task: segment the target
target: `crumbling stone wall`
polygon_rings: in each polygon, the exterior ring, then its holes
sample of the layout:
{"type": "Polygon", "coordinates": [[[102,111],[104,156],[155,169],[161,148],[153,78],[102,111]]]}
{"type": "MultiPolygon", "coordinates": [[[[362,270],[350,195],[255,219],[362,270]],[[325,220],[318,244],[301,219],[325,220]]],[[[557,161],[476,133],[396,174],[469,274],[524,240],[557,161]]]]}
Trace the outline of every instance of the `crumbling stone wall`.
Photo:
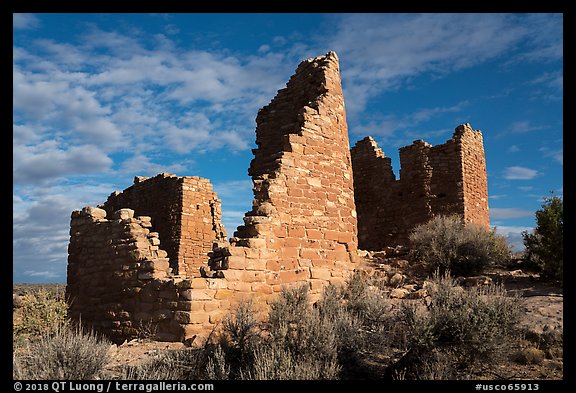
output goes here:
{"type": "Polygon", "coordinates": [[[463,124],[456,128],[452,138],[443,144],[433,146],[421,140],[414,141],[412,145],[400,148],[400,177],[397,181],[392,169],[390,161],[370,136],[358,141],[351,151],[354,176],[354,189],[358,220],[358,239],[360,249],[380,250],[388,246],[407,245],[410,231],[417,225],[428,221],[433,215],[444,214],[458,214],[467,222],[475,223],[489,229],[488,196],[485,158],[481,131],[472,129],[469,124],[463,124]]]}
{"type": "Polygon", "coordinates": [[[211,278],[185,278],[172,275],[166,252],[160,242],[158,233],[153,226],[151,216],[134,216],[134,210],[124,209],[113,212],[108,219],[105,209],[90,207],[72,212],[68,264],[67,295],[70,317],[105,334],[115,342],[138,337],[154,338],[165,341],[181,341],[198,337],[197,343],[207,336],[211,330],[227,313],[231,306],[230,298],[233,292],[227,289],[227,280],[211,278]]]}
{"type": "Polygon", "coordinates": [[[209,263],[212,270],[218,269],[236,290],[248,289],[246,284],[250,282],[250,290],[267,302],[285,285],[300,282],[307,282],[313,294],[318,294],[326,283],[341,283],[353,269],[357,248],[357,226],[347,125],[340,79],[338,57],[333,51],[326,55],[302,61],[284,89],[279,90],[272,102],[260,110],[257,117],[256,141],[258,148],[253,151],[254,155],[249,171],[254,183],[254,197],[253,208],[244,218],[245,225],[239,227],[230,245],[221,243],[215,248],[209,263]]]}
{"type": "Polygon", "coordinates": [[[172,174],[162,173],[152,178],[136,177],[133,185],[121,192],[113,192],[101,207],[110,214],[118,209],[127,208],[133,209],[137,215],[150,216],[170,260],[170,265],[174,273],[189,277],[200,276],[199,267],[206,263],[207,253],[211,250],[213,241],[226,239],[226,232],[221,222],[221,204],[209,180],[194,176],[188,176],[180,177],[172,174]]]}
{"type": "Polygon", "coordinates": [[[108,220],[106,210],[86,206],[82,211],[73,211],[71,218],[71,223],[68,264],[67,297],[70,302],[69,313],[70,317],[107,334],[113,340],[121,340],[125,338],[137,336],[152,325],[162,339],[178,339],[181,335],[181,327],[174,318],[179,306],[178,302],[179,291],[168,278],[169,263],[166,251],[160,248],[158,232],[151,231],[152,227],[151,218],[147,216],[134,217],[134,210],[122,209],[113,213],[108,220]]]}

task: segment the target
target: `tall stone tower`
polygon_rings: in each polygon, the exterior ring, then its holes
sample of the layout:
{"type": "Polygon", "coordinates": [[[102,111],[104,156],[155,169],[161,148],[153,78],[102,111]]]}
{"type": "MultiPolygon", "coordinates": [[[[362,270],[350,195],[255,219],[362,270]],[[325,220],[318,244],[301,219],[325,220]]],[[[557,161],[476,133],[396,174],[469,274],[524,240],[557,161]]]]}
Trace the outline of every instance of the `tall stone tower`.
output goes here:
{"type": "Polygon", "coordinates": [[[285,87],[279,91],[270,104],[262,108],[257,115],[256,141],[257,145],[249,170],[254,186],[253,209],[244,216],[245,225],[240,226],[229,243],[215,248],[210,263],[211,268],[222,266],[220,274],[229,281],[228,288],[244,288],[243,284],[236,285],[234,279],[249,280],[253,298],[263,298],[268,302],[285,285],[307,282],[313,297],[318,297],[326,284],[343,283],[357,261],[357,226],[348,131],[340,78],[338,57],[333,51],[328,54],[301,62],[285,87]]]}
{"type": "Polygon", "coordinates": [[[463,216],[465,221],[477,224],[487,229],[491,228],[490,227],[488,204],[488,187],[485,155],[482,134],[480,130],[473,130],[468,123],[467,123],[456,128],[454,138],[459,140],[463,178],[463,200],[462,204],[463,216]]]}
{"type": "Polygon", "coordinates": [[[286,88],[280,90],[271,103],[260,110],[257,117],[256,141],[257,145],[249,170],[253,180],[255,197],[252,211],[246,213],[245,224],[234,234],[239,238],[257,238],[266,239],[268,248],[278,252],[278,263],[283,266],[297,268],[300,260],[321,259],[325,261],[349,260],[348,254],[357,250],[357,228],[347,124],[340,78],[338,58],[334,51],[326,55],[303,61],[287,84],[286,88]]]}

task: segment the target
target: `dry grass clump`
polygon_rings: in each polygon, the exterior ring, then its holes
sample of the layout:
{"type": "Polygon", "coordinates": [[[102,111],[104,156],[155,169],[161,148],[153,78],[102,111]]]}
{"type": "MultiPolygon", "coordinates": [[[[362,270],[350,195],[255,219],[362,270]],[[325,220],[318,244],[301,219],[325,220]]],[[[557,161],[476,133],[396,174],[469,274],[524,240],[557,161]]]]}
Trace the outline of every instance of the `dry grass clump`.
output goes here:
{"type": "Polygon", "coordinates": [[[27,344],[14,353],[13,360],[13,378],[24,380],[89,380],[98,377],[107,361],[107,353],[110,343],[91,332],[86,332],[78,328],[71,327],[67,325],[60,325],[50,332],[42,334],[38,339],[27,344]]]}

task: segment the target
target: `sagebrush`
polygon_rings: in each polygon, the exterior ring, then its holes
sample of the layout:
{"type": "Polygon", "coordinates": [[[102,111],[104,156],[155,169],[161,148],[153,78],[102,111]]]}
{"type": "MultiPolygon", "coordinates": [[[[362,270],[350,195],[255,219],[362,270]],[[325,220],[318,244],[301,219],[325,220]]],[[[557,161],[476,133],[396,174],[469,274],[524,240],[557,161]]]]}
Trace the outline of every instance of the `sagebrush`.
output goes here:
{"type": "Polygon", "coordinates": [[[440,215],[434,217],[429,221],[416,227],[410,235],[412,257],[422,262],[432,272],[438,270],[442,273],[448,271],[456,275],[470,275],[479,274],[487,268],[494,265],[504,265],[510,260],[511,250],[505,237],[497,234],[495,229],[489,230],[471,223],[466,223],[457,215],[444,216],[440,215]]]}
{"type": "Polygon", "coordinates": [[[89,380],[98,377],[107,361],[107,353],[111,343],[91,332],[87,332],[78,327],[72,327],[68,325],[61,325],[50,332],[44,333],[36,340],[14,353],[13,360],[13,378],[25,380],[89,380]]]}
{"type": "Polygon", "coordinates": [[[481,363],[485,367],[493,364],[501,352],[509,350],[512,343],[519,337],[517,326],[522,310],[520,299],[515,296],[508,296],[502,286],[494,285],[473,288],[466,290],[456,285],[455,280],[448,275],[436,274],[431,301],[425,312],[419,311],[413,304],[402,303],[400,316],[398,320],[405,328],[407,339],[407,352],[399,366],[407,368],[412,378],[421,379],[431,379],[436,371],[443,370],[439,374],[445,379],[450,372],[452,377],[456,376],[456,371],[469,371],[481,363]]]}

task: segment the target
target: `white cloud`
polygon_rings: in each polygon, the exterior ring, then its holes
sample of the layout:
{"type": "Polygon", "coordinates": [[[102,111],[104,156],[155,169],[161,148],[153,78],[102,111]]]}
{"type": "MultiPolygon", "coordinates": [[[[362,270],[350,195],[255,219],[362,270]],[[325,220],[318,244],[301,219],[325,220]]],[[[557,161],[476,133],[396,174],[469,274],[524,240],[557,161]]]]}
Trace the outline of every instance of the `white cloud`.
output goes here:
{"type": "Polygon", "coordinates": [[[524,250],[525,248],[523,243],[522,232],[526,231],[529,232],[533,231],[534,227],[522,226],[496,226],[496,232],[501,235],[506,237],[508,242],[512,247],[514,251],[519,252],[524,250]]]}
{"type": "Polygon", "coordinates": [[[515,61],[546,62],[556,61],[563,58],[563,14],[559,13],[535,13],[525,15],[523,19],[530,28],[531,32],[526,37],[529,46],[528,50],[517,57],[515,61]]]}
{"type": "Polygon", "coordinates": [[[524,192],[530,191],[534,189],[534,187],[532,186],[519,186],[518,189],[524,192]]]}
{"type": "Polygon", "coordinates": [[[524,120],[520,121],[517,121],[513,123],[509,126],[509,131],[513,133],[525,133],[533,131],[545,129],[546,127],[542,126],[538,126],[532,125],[530,121],[524,120]]]}
{"type": "Polygon", "coordinates": [[[556,89],[563,89],[563,75],[561,71],[557,71],[555,72],[545,72],[527,83],[534,85],[538,85],[543,84],[551,88],[556,89]]]}
{"type": "Polygon", "coordinates": [[[458,112],[462,110],[468,103],[468,101],[462,101],[453,106],[447,107],[437,107],[420,109],[413,113],[409,117],[417,124],[426,121],[440,114],[458,112]]]}
{"type": "Polygon", "coordinates": [[[106,170],[112,165],[112,160],[98,148],[92,145],[73,146],[69,148],[63,148],[58,145],[56,141],[47,141],[31,146],[15,146],[13,150],[14,154],[13,169],[14,183],[25,182],[39,182],[67,175],[94,173],[106,170]]]}
{"type": "Polygon", "coordinates": [[[27,13],[13,13],[13,27],[15,30],[22,29],[32,29],[38,27],[40,23],[39,19],[35,15],[27,13]]]}
{"type": "Polygon", "coordinates": [[[24,276],[35,277],[39,276],[43,278],[44,279],[52,279],[61,277],[61,273],[57,273],[53,271],[38,271],[28,270],[24,272],[23,273],[24,276]]]}
{"type": "Polygon", "coordinates": [[[66,274],[67,246],[69,239],[69,224],[70,216],[75,204],[75,199],[64,195],[48,195],[24,202],[19,208],[19,213],[14,215],[13,222],[14,277],[15,280],[25,280],[25,277],[35,277],[35,272],[44,279],[57,279],[61,282],[65,280],[66,274]],[[39,272],[51,272],[50,276],[39,272]]]}
{"type": "Polygon", "coordinates": [[[515,208],[489,208],[490,220],[495,220],[508,219],[529,217],[533,216],[534,212],[527,210],[515,208]]]}
{"type": "Polygon", "coordinates": [[[239,132],[233,131],[226,131],[222,132],[218,135],[219,143],[222,143],[222,145],[226,145],[233,150],[239,151],[248,149],[251,143],[252,143],[253,135],[250,135],[250,137],[242,136],[239,132]]]}
{"type": "Polygon", "coordinates": [[[41,138],[38,131],[31,124],[23,125],[13,124],[13,142],[16,144],[28,144],[33,143],[40,140],[41,138]]]}
{"type": "Polygon", "coordinates": [[[166,34],[170,35],[174,35],[179,33],[180,32],[180,28],[178,26],[171,24],[169,24],[165,26],[165,30],[166,34]]]}
{"type": "Polygon", "coordinates": [[[509,23],[511,16],[503,14],[347,14],[337,18],[335,32],[328,41],[327,46],[337,51],[343,61],[342,74],[350,82],[345,86],[347,93],[355,99],[346,107],[353,112],[361,111],[370,97],[380,93],[384,90],[394,89],[407,78],[427,72],[439,75],[455,70],[470,67],[495,57],[510,49],[528,33],[527,27],[509,23]]]}
{"type": "Polygon", "coordinates": [[[220,198],[225,199],[232,201],[240,195],[243,198],[238,198],[243,201],[246,199],[242,196],[248,195],[252,195],[252,189],[253,185],[252,180],[229,180],[231,181],[218,182],[213,185],[215,190],[218,194],[220,198]]]}
{"type": "Polygon", "coordinates": [[[549,157],[561,164],[563,164],[563,148],[557,149],[551,149],[547,147],[543,147],[538,150],[543,153],[544,157],[549,157]]]}
{"type": "Polygon", "coordinates": [[[536,170],[524,167],[518,166],[511,166],[504,169],[504,178],[510,180],[529,180],[536,177],[541,174],[536,170]]]}
{"type": "Polygon", "coordinates": [[[211,125],[208,119],[202,115],[197,115],[198,121],[196,124],[186,127],[182,127],[171,125],[164,128],[164,137],[169,147],[174,151],[182,154],[187,153],[198,148],[205,148],[212,138],[210,131],[211,125]]]}
{"type": "Polygon", "coordinates": [[[447,113],[455,113],[460,112],[469,102],[465,100],[450,106],[424,108],[420,108],[412,112],[399,115],[387,115],[379,119],[372,118],[359,124],[355,125],[352,131],[354,134],[380,136],[387,146],[403,146],[410,143],[415,139],[421,139],[433,137],[446,136],[451,136],[453,130],[445,129],[423,132],[420,130],[416,132],[412,131],[421,124],[429,120],[447,113]]]}
{"type": "Polygon", "coordinates": [[[37,39],[31,49],[14,47],[13,98],[16,131],[20,139],[15,140],[15,144],[25,143],[35,136],[33,129],[43,129],[43,140],[59,136],[81,144],[89,143],[99,147],[107,154],[129,148],[138,153],[169,151],[185,154],[195,151],[206,151],[229,147],[237,151],[249,149],[253,139],[254,113],[274,96],[292,70],[285,60],[285,55],[271,52],[264,55],[237,57],[216,52],[183,50],[165,36],[155,42],[145,42],[142,36],[103,31],[92,25],[87,34],[81,35],[81,44],[60,43],[53,40],[37,39]]]}
{"type": "Polygon", "coordinates": [[[542,98],[549,101],[558,101],[563,99],[563,75],[562,70],[552,72],[545,72],[537,77],[527,82],[527,84],[531,86],[531,93],[534,98],[542,98]]]}
{"type": "Polygon", "coordinates": [[[508,148],[508,152],[513,153],[519,152],[520,150],[520,148],[516,145],[512,145],[508,148]]]}
{"type": "Polygon", "coordinates": [[[18,67],[14,67],[13,74],[13,100],[15,117],[21,121],[34,121],[48,129],[52,125],[56,125],[68,130],[69,135],[73,138],[79,138],[104,145],[119,140],[121,131],[109,118],[110,108],[102,105],[98,99],[96,93],[68,81],[55,78],[49,74],[45,74],[23,71],[18,67]]]}
{"type": "Polygon", "coordinates": [[[239,226],[244,225],[243,217],[245,216],[245,212],[249,210],[244,211],[236,210],[223,209],[222,214],[222,222],[226,229],[229,237],[233,237],[233,232],[236,231],[239,226]]]}
{"type": "Polygon", "coordinates": [[[150,158],[141,153],[137,153],[130,158],[124,160],[122,164],[121,171],[123,172],[141,176],[152,176],[162,172],[172,173],[176,174],[184,172],[187,168],[186,164],[191,164],[191,160],[185,160],[185,162],[181,162],[169,165],[156,163],[152,162],[150,158]]]}
{"type": "Polygon", "coordinates": [[[41,51],[47,54],[51,61],[60,66],[60,69],[68,71],[81,65],[88,60],[88,54],[72,44],[64,43],[59,43],[50,39],[37,39],[34,43],[41,51]]]}

